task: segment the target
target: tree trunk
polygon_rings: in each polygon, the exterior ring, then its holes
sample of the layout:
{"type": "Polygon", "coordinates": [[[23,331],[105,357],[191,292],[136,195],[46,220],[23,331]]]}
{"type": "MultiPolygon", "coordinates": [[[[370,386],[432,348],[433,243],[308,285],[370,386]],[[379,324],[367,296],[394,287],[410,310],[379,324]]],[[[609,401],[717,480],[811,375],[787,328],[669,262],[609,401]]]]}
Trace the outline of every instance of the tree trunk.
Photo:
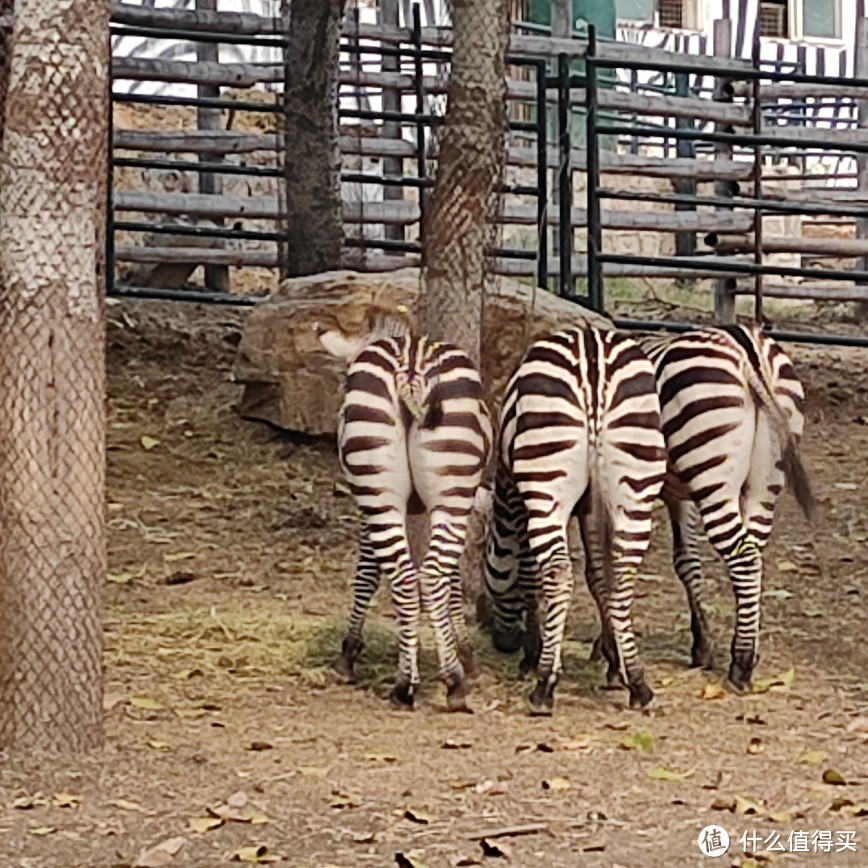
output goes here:
{"type": "MultiPolygon", "coordinates": [[[[12,45],[11,34],[11,28],[0,27],[0,145],[2,145],[3,132],[5,120],[6,95],[8,87],[12,45]]],[[[7,16],[12,16],[14,9],[14,0],[0,0],[0,15],[7,16]]]]}
{"type": "Polygon", "coordinates": [[[497,200],[496,186],[500,179],[506,124],[505,56],[508,44],[510,0],[456,0],[454,7],[453,54],[446,118],[442,133],[435,184],[426,210],[423,264],[427,294],[425,324],[428,334],[458,344],[478,361],[480,325],[486,268],[484,255],[487,238],[492,237],[490,217],[497,200]]]}
{"type": "Polygon", "coordinates": [[[18,0],[0,175],[0,691],[0,749],[90,750],[102,741],[102,664],[101,592],[105,575],[104,493],[104,321],[102,301],[105,261],[109,40],[108,0],[18,0]]]}
{"type": "Polygon", "coordinates": [[[289,39],[286,51],[286,78],[284,104],[286,136],[285,171],[287,203],[287,276],[302,276],[339,268],[343,235],[337,117],[339,37],[345,0],[292,0],[289,19],[289,39]]]}

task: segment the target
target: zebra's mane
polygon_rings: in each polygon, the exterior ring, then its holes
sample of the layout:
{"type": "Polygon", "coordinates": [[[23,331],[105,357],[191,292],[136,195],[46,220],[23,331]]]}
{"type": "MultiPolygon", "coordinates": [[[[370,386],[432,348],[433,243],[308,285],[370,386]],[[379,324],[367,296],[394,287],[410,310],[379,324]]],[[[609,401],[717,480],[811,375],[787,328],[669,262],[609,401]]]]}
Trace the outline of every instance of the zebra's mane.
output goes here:
{"type": "Polygon", "coordinates": [[[367,320],[367,330],[366,341],[369,342],[383,338],[411,336],[414,332],[414,328],[405,306],[401,305],[395,310],[387,310],[380,308],[371,308],[368,313],[367,320]]]}

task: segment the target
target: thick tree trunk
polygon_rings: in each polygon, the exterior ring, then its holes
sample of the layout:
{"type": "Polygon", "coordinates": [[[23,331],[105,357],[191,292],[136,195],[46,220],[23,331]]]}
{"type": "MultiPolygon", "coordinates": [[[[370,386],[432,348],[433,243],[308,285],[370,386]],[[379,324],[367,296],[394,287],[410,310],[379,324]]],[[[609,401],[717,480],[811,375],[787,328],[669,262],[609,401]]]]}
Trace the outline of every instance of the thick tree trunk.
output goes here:
{"type": "Polygon", "coordinates": [[[102,664],[101,593],[105,575],[104,498],[104,344],[102,287],[105,271],[106,134],[108,121],[109,9],[107,0],[18,0],[0,177],[0,549],[0,749],[88,750],[102,741],[102,664]]]}
{"type": "MultiPolygon", "coordinates": [[[[11,28],[0,26],[0,145],[2,145],[3,132],[5,120],[5,112],[6,96],[8,88],[12,46],[11,35],[11,28]]],[[[14,0],[0,0],[0,15],[11,17],[14,11],[14,0]]]]}
{"type": "Polygon", "coordinates": [[[459,344],[478,361],[480,322],[486,272],[484,254],[486,240],[492,237],[489,220],[496,198],[496,186],[500,178],[505,141],[505,57],[508,44],[510,0],[455,0],[453,53],[446,119],[440,145],[436,179],[426,213],[423,264],[427,292],[425,330],[440,339],[459,344]]]}
{"type": "Polygon", "coordinates": [[[289,42],[286,52],[285,110],[286,140],[285,168],[287,205],[287,276],[302,276],[339,268],[343,235],[337,114],[339,33],[344,10],[344,0],[292,0],[289,19],[289,42]]]}

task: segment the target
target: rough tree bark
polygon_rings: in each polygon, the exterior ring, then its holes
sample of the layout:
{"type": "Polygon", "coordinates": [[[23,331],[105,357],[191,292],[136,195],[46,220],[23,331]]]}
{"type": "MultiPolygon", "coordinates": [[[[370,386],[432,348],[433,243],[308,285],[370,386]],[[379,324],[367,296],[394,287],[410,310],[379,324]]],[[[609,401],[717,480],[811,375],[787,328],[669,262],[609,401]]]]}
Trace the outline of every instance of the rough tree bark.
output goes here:
{"type": "MultiPolygon", "coordinates": [[[[11,26],[0,25],[0,145],[2,145],[3,129],[4,128],[6,95],[8,87],[12,45],[11,40],[11,26]]],[[[0,0],[0,16],[10,20],[14,11],[14,0],[0,0]]]]}
{"type": "Polygon", "coordinates": [[[453,54],[446,117],[442,132],[434,187],[426,210],[423,264],[426,293],[425,331],[440,339],[459,344],[478,361],[480,326],[485,277],[484,248],[491,231],[488,220],[501,170],[506,120],[505,61],[510,26],[510,0],[454,0],[453,54]]]}
{"type": "Polygon", "coordinates": [[[345,5],[344,0],[292,0],[290,7],[284,106],[286,133],[285,171],[287,203],[287,276],[301,276],[339,268],[343,235],[337,114],[339,33],[345,5]]]}
{"type": "Polygon", "coordinates": [[[102,665],[101,592],[105,575],[104,497],[104,341],[102,295],[107,167],[109,0],[18,0],[0,175],[0,549],[0,749],[88,750],[102,741],[102,665]]]}

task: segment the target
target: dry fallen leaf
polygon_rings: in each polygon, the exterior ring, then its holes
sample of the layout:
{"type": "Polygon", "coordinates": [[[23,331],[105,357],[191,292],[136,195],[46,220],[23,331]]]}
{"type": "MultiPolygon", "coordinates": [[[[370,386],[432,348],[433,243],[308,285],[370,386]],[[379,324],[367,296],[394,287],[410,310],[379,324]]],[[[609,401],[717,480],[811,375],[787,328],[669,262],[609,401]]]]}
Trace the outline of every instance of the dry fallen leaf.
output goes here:
{"type": "Polygon", "coordinates": [[[483,856],[493,858],[502,858],[509,859],[512,854],[511,848],[504,842],[492,843],[483,838],[479,841],[483,852],[483,856]]]}
{"type": "Polygon", "coordinates": [[[270,853],[265,845],[258,846],[252,846],[242,847],[234,851],[232,857],[232,861],[259,864],[281,861],[282,857],[278,854],[270,853]]]}
{"type": "Polygon", "coordinates": [[[742,815],[754,815],[761,816],[765,814],[766,810],[758,801],[737,795],[734,798],[734,813],[742,815]]]}
{"type": "Polygon", "coordinates": [[[187,823],[189,830],[201,834],[210,830],[218,828],[223,825],[224,819],[220,817],[197,817],[188,819],[187,823]]]}
{"type": "Polygon", "coordinates": [[[403,814],[404,818],[410,821],[418,824],[427,825],[435,821],[434,817],[424,812],[413,809],[406,809],[403,814]]]}
{"type": "Polygon", "coordinates": [[[722,698],[726,696],[726,693],[719,683],[709,682],[704,685],[700,694],[700,697],[705,700],[713,700],[722,698]]]}
{"type": "Polygon", "coordinates": [[[798,757],[798,762],[806,764],[818,764],[824,761],[827,757],[826,752],[821,750],[806,750],[798,757]]]}
{"type": "Polygon", "coordinates": [[[791,668],[777,676],[755,679],[752,684],[751,689],[752,693],[763,693],[773,689],[778,690],[783,689],[787,689],[793,684],[795,677],[795,668],[791,668]]]}
{"type": "Polygon", "coordinates": [[[147,451],[151,450],[160,444],[160,439],[152,437],[148,435],[142,435],[140,439],[141,444],[143,448],[147,451]]]}
{"type": "Polygon", "coordinates": [[[152,739],[147,742],[149,747],[155,750],[172,750],[172,745],[167,741],[159,739],[152,739]]]}
{"type": "Polygon", "coordinates": [[[680,782],[684,780],[687,775],[673,771],[664,767],[655,767],[647,771],[647,776],[654,780],[680,782]]]}
{"type": "Polygon", "coordinates": [[[406,853],[400,852],[395,853],[395,861],[399,868],[429,868],[428,864],[421,859],[424,854],[423,850],[411,850],[406,853]]]}
{"type": "Polygon", "coordinates": [[[833,769],[829,768],[822,773],[822,779],[824,783],[835,785],[847,785],[847,782],[840,773],[833,769]]]}
{"type": "Polygon", "coordinates": [[[750,740],[746,750],[747,753],[751,755],[756,755],[762,750],[762,746],[761,739],[757,737],[752,737],[750,740]]]}
{"type": "Polygon", "coordinates": [[[654,744],[654,736],[646,730],[640,730],[633,733],[622,736],[619,742],[619,747],[629,750],[632,749],[640,749],[647,753],[653,752],[654,744]]]}
{"type": "Polygon", "coordinates": [[[173,563],[194,558],[197,556],[197,552],[187,551],[183,551],[174,553],[168,552],[163,554],[163,560],[167,563],[173,563]]]}
{"type": "Polygon", "coordinates": [[[13,809],[28,810],[38,807],[46,806],[48,804],[48,800],[40,795],[34,796],[25,796],[16,798],[12,804],[13,809]]]}
{"type": "Polygon", "coordinates": [[[397,757],[391,754],[375,752],[367,752],[364,756],[365,759],[369,761],[376,762],[392,763],[397,761],[397,757]]]}
{"type": "Polygon", "coordinates": [[[556,777],[542,781],[542,788],[554,792],[563,792],[570,789],[571,784],[565,777],[556,777]]]}
{"type": "Polygon", "coordinates": [[[74,807],[80,804],[81,800],[81,796],[65,792],[61,792],[54,794],[51,801],[54,806],[63,808],[74,807]]]}
{"type": "Polygon", "coordinates": [[[32,827],[28,830],[30,834],[39,837],[47,836],[55,832],[57,828],[46,825],[42,825],[40,826],[32,827]]]}
{"type": "Polygon", "coordinates": [[[131,707],[142,710],[154,710],[154,711],[163,709],[165,707],[158,701],[150,697],[139,696],[128,699],[131,707]]]}

